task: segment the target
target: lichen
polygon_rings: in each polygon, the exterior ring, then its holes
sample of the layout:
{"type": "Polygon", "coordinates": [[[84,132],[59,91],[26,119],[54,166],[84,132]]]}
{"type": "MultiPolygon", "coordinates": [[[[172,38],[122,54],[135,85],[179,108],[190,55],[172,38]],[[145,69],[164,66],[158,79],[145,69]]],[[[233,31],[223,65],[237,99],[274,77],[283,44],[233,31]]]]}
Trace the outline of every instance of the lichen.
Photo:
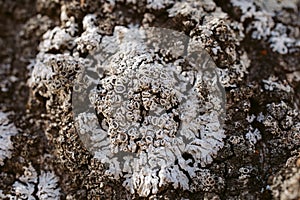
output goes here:
{"type": "Polygon", "coordinates": [[[52,172],[46,172],[42,171],[41,175],[39,177],[38,189],[37,196],[40,199],[46,199],[44,200],[52,199],[54,200],[59,198],[60,196],[60,189],[57,187],[59,178],[52,172]]]}
{"type": "Polygon", "coordinates": [[[281,83],[283,82],[279,81],[278,82],[278,78],[274,76],[271,76],[267,79],[269,80],[262,80],[262,81],[264,84],[264,89],[268,91],[276,91],[276,90],[288,92],[293,92],[293,90],[288,83],[288,82],[281,83]]]}
{"type": "Polygon", "coordinates": [[[4,112],[0,111],[0,166],[4,165],[4,160],[7,158],[11,158],[13,148],[13,142],[11,141],[11,137],[16,135],[17,133],[18,135],[18,131],[14,123],[10,122],[10,121],[8,118],[9,114],[4,112]]]}
{"type": "Polygon", "coordinates": [[[4,195],[2,190],[0,190],[0,198],[4,199],[5,197],[6,199],[6,195],[4,195]]]}
{"type": "Polygon", "coordinates": [[[246,133],[245,137],[249,142],[251,147],[253,147],[258,141],[262,139],[262,137],[259,130],[257,129],[253,130],[253,127],[250,127],[250,130],[246,133]]]}
{"type": "MultiPolygon", "coordinates": [[[[57,179],[52,170],[62,175],[60,197],[64,199],[132,199],[145,195],[151,199],[271,199],[288,193],[291,187],[293,195],[297,187],[288,175],[273,184],[271,179],[280,175],[276,172],[294,174],[289,171],[282,172],[284,161],[295,149],[299,148],[300,128],[298,109],[299,105],[299,27],[299,11],[295,1],[260,0],[256,1],[232,0],[233,5],[228,1],[117,0],[101,1],[82,0],[78,1],[38,0],[36,6],[38,15],[28,12],[30,21],[25,22],[23,9],[3,8],[8,15],[0,21],[11,17],[20,19],[23,31],[15,33],[20,27],[12,27],[13,31],[6,30],[3,35],[18,36],[7,43],[5,37],[0,39],[0,47],[11,44],[12,50],[2,51],[0,57],[5,59],[0,65],[0,84],[2,92],[0,104],[6,110],[12,109],[18,112],[14,117],[21,133],[14,137],[13,159],[6,159],[0,175],[0,198],[11,190],[13,195],[19,190],[34,198],[48,198],[55,196],[57,179]],[[38,178],[51,185],[40,184],[30,181],[25,184],[19,180],[23,165],[31,159],[38,178]],[[144,28],[153,26],[183,31],[189,38],[177,34],[166,37],[166,32],[150,31],[144,28]],[[203,49],[213,58],[205,66],[214,66],[212,70],[197,70],[196,64],[206,64],[195,55],[207,56],[203,49]],[[226,124],[223,129],[220,113],[220,99],[226,98],[226,124]],[[57,157],[47,160],[36,155],[46,151],[57,157]],[[38,164],[56,160],[48,170],[38,164]],[[30,80],[26,83],[27,71],[21,67],[28,64],[30,80]],[[219,96],[221,86],[226,86],[226,96],[219,96]],[[31,95],[27,102],[27,86],[31,95]],[[184,51],[190,53],[190,57],[183,55],[184,51]],[[166,79],[153,78],[163,75],[166,79]],[[130,133],[130,127],[137,130],[130,133]],[[73,83],[80,78],[81,83],[73,83]],[[148,44],[143,37],[148,37],[148,44]]],[[[18,2],[2,1],[1,5],[18,5],[18,2]]]]}
{"type": "Polygon", "coordinates": [[[147,5],[146,7],[148,8],[157,10],[162,9],[173,4],[175,2],[172,0],[147,0],[147,5]]]}
{"type": "Polygon", "coordinates": [[[292,36],[297,35],[298,29],[288,24],[284,24],[284,19],[278,20],[276,13],[283,12],[287,9],[294,9],[297,13],[297,0],[293,1],[277,1],[273,0],[265,1],[257,1],[235,0],[231,0],[231,3],[235,6],[241,9],[242,14],[240,18],[241,22],[250,21],[250,24],[247,26],[246,31],[251,34],[252,38],[260,40],[262,39],[268,41],[272,50],[281,54],[285,54],[294,52],[299,50],[299,38],[292,36]]]}
{"type": "MultiPolygon", "coordinates": [[[[190,179],[196,176],[196,171],[212,162],[218,151],[223,145],[222,140],[225,136],[222,127],[223,102],[222,89],[217,85],[218,77],[214,69],[215,65],[211,61],[207,53],[203,52],[189,64],[189,60],[179,57],[185,44],[181,43],[172,48],[168,43],[157,42],[155,34],[159,36],[161,41],[165,41],[159,29],[145,29],[116,27],[114,35],[109,37],[104,37],[102,43],[114,47],[116,52],[109,48],[111,56],[102,63],[99,59],[98,64],[88,67],[86,72],[79,80],[78,85],[81,89],[73,95],[76,102],[87,98],[81,95],[83,91],[92,88],[87,93],[90,99],[92,107],[95,107],[97,117],[89,112],[79,112],[76,119],[78,130],[89,149],[93,151],[96,158],[109,165],[106,174],[115,179],[125,178],[123,184],[128,190],[141,196],[147,196],[151,193],[156,194],[161,187],[170,184],[175,188],[190,189],[189,183],[190,179]],[[96,71],[100,71],[97,85],[94,78],[89,78],[92,69],[94,76],[96,71]],[[166,46],[166,50],[158,48],[161,43],[166,46]],[[144,40],[147,35],[150,40],[144,40]],[[81,82],[86,79],[90,79],[90,81],[81,82]],[[98,119],[101,126],[97,125],[98,119]],[[147,48],[153,45],[153,49],[147,48]],[[96,65],[98,69],[93,69],[96,65]]],[[[172,32],[172,36],[176,36],[181,39],[182,34],[172,32]]],[[[187,47],[188,51],[194,56],[194,49],[187,47]]],[[[161,32],[169,36],[168,29],[161,32]]],[[[106,54],[101,50],[101,56],[106,54]]],[[[186,55],[187,59],[192,56],[186,55]]]]}
{"type": "Polygon", "coordinates": [[[168,11],[170,17],[176,17],[183,16],[190,20],[193,28],[190,32],[189,36],[191,37],[190,46],[196,48],[202,48],[208,51],[212,57],[214,61],[218,63],[218,68],[217,70],[219,74],[221,83],[226,87],[235,87],[237,83],[243,80],[247,73],[247,68],[249,67],[250,63],[246,53],[237,48],[244,37],[243,29],[242,25],[228,19],[228,15],[224,12],[212,1],[184,1],[182,2],[176,2],[168,11]]]}
{"type": "Polygon", "coordinates": [[[75,39],[76,45],[77,43],[77,48],[80,52],[84,52],[85,50],[92,51],[97,49],[102,37],[99,33],[98,34],[99,30],[98,28],[95,24],[96,20],[96,16],[92,14],[85,16],[82,23],[83,23],[83,27],[84,31],[81,35],[81,36],[75,39]]]}
{"type": "Polygon", "coordinates": [[[299,156],[299,152],[298,151],[298,155],[295,155],[288,159],[285,167],[281,170],[274,176],[272,180],[272,185],[269,187],[272,192],[274,199],[286,200],[295,199],[299,199],[300,195],[300,165],[298,164],[300,160],[299,156]]]}
{"type": "Polygon", "coordinates": [[[72,17],[68,17],[66,13],[66,7],[62,6],[61,18],[62,24],[61,26],[57,26],[52,29],[48,30],[43,36],[43,39],[40,44],[38,48],[40,52],[47,52],[53,50],[57,51],[66,52],[73,48],[75,46],[75,42],[76,34],[78,31],[78,26],[73,16],[72,17]]]}
{"type": "Polygon", "coordinates": [[[28,167],[24,167],[24,174],[18,178],[18,180],[14,182],[11,193],[5,196],[10,198],[11,199],[20,199],[35,200],[36,198],[46,200],[50,199],[51,200],[55,200],[60,198],[60,190],[58,186],[58,179],[54,173],[53,172],[49,172],[41,171],[39,175],[30,163],[28,167]]]}

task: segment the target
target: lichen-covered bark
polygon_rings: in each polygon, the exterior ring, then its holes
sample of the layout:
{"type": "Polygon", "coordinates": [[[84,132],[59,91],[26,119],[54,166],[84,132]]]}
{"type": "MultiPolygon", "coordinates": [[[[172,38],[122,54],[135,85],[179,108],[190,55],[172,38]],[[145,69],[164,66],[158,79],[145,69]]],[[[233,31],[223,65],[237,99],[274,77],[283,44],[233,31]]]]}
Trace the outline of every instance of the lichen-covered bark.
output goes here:
{"type": "MultiPolygon", "coordinates": [[[[299,183],[300,119],[299,112],[300,100],[300,23],[300,1],[287,1],[203,0],[199,1],[147,0],[140,1],[130,0],[103,1],[83,0],[79,1],[39,0],[35,2],[23,0],[19,1],[0,1],[0,48],[0,145],[0,199],[300,199],[299,183]],[[137,66],[161,72],[167,70],[168,81],[164,86],[158,86],[159,93],[152,87],[156,84],[151,79],[140,84],[140,98],[136,98],[138,118],[132,118],[131,125],[145,120],[152,105],[164,106],[173,124],[166,135],[178,133],[176,128],[184,117],[179,117],[189,109],[181,110],[176,94],[173,98],[163,93],[173,84],[172,79],[179,80],[181,75],[168,74],[173,68],[167,63],[179,63],[169,54],[178,50],[155,52],[139,51],[141,47],[135,37],[130,40],[135,41],[134,52],[122,39],[131,31],[146,29],[148,27],[165,28],[184,33],[189,39],[189,46],[194,49],[205,49],[215,63],[221,87],[225,87],[226,111],[224,126],[214,132],[210,130],[213,119],[203,117],[207,130],[197,124],[200,135],[207,131],[213,136],[204,136],[196,141],[203,146],[192,151],[199,152],[202,156],[171,153],[176,157],[164,168],[170,172],[148,174],[138,167],[140,173],[131,173],[128,166],[115,171],[102,158],[101,152],[91,151],[82,138],[73,111],[76,80],[82,71],[93,62],[103,60],[104,52],[115,55],[109,72],[102,77],[91,77],[83,81],[100,81],[99,90],[94,97],[98,122],[109,121],[102,124],[109,135],[107,139],[113,147],[127,149],[137,142],[138,148],[129,151],[141,153],[158,141],[156,134],[153,139],[144,137],[150,141],[146,146],[141,139],[122,143],[125,136],[120,130],[118,123],[123,122],[112,110],[120,105],[115,103],[110,105],[112,97],[121,91],[115,81],[128,77],[139,57],[147,57],[149,61],[137,66]],[[116,55],[116,45],[121,47],[116,55]],[[99,48],[104,50],[101,55],[99,48]]],[[[198,83],[198,91],[203,97],[201,106],[208,102],[205,84],[198,83]]],[[[83,116],[81,123],[88,130],[93,126],[88,114],[83,116]]],[[[191,68],[185,63],[180,66],[187,75],[191,68]]],[[[174,44],[183,38],[173,38],[174,44]]],[[[128,96],[122,102],[132,102],[128,96]]],[[[126,93],[131,90],[127,84],[126,93]]],[[[200,113],[205,117],[206,110],[200,113]]]]}

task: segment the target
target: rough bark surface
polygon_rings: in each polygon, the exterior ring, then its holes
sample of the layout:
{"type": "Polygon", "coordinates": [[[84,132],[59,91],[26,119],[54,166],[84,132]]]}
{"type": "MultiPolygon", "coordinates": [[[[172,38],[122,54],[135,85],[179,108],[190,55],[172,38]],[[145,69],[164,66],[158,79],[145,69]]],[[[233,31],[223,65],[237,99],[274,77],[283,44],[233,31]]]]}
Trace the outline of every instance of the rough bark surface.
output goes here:
{"type": "MultiPolygon", "coordinates": [[[[0,0],[0,195],[0,199],[176,199],[180,200],[191,199],[300,199],[300,117],[299,112],[300,100],[300,1],[285,1],[203,0],[199,1],[147,0],[140,1],[130,0],[119,0],[103,1],[83,0],[79,1],[41,0],[34,1],[24,0],[12,1],[0,0]],[[189,188],[176,187],[171,182],[149,192],[129,189],[124,187],[125,177],[115,178],[106,173],[107,166],[94,157],[82,143],[74,122],[72,107],[73,81],[77,73],[77,68],[84,68],[93,51],[106,42],[119,30],[134,30],[143,27],[160,27],[182,32],[191,38],[191,44],[198,45],[210,55],[217,67],[221,84],[225,87],[226,113],[222,146],[213,157],[212,162],[205,162],[205,166],[200,166],[196,176],[188,180],[189,188]]],[[[159,52],[160,61],[172,60],[166,52],[159,52]]]]}

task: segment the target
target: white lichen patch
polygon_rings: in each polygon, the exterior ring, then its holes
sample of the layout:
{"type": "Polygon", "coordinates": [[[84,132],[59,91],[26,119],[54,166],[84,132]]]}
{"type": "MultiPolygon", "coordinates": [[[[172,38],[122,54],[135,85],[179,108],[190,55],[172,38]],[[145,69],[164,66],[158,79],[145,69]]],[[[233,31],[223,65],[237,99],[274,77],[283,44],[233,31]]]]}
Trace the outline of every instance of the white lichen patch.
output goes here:
{"type": "Polygon", "coordinates": [[[101,38],[102,36],[97,32],[99,32],[98,28],[95,24],[96,20],[96,16],[91,14],[85,16],[82,23],[83,23],[83,27],[84,31],[81,35],[81,36],[75,39],[75,43],[77,44],[77,49],[83,53],[86,48],[88,51],[92,51],[98,48],[99,43],[100,45],[101,38]]]}
{"type": "Polygon", "coordinates": [[[6,199],[6,194],[5,196],[2,190],[0,190],[0,198],[4,199],[5,197],[6,199]]]}
{"type": "Polygon", "coordinates": [[[153,9],[157,10],[162,9],[174,3],[174,1],[172,0],[147,0],[147,8],[153,9]]]}
{"type": "Polygon", "coordinates": [[[221,83],[226,87],[235,87],[237,82],[241,82],[248,72],[247,68],[249,67],[250,61],[245,52],[238,50],[238,46],[240,46],[240,42],[244,37],[244,28],[242,24],[235,21],[230,20],[227,14],[211,0],[206,0],[204,1],[177,1],[168,11],[170,17],[180,17],[184,16],[188,20],[183,24],[195,24],[195,28],[190,31],[190,35],[191,39],[190,43],[191,49],[194,46],[202,48],[208,51],[211,56],[212,56],[213,60],[217,62],[219,67],[217,70],[219,74],[221,83]]]}
{"type": "Polygon", "coordinates": [[[78,83],[81,87],[73,93],[73,103],[79,105],[89,99],[90,105],[84,112],[79,108],[74,109],[78,131],[86,147],[94,153],[94,157],[107,164],[106,174],[113,179],[124,179],[123,185],[131,192],[144,196],[157,193],[161,187],[168,185],[190,191],[190,184],[196,176],[196,171],[212,162],[217,153],[223,146],[224,131],[222,127],[224,110],[223,89],[220,85],[214,64],[206,52],[201,49],[190,48],[181,33],[153,28],[147,29],[116,27],[114,35],[104,37],[102,43],[103,47],[99,55],[95,55],[92,59],[96,60],[97,64],[87,66],[86,71],[79,76],[78,83]],[[95,77],[98,73],[98,82],[95,84],[95,77]],[[184,54],[186,48],[188,53],[184,54]]]}
{"type": "Polygon", "coordinates": [[[198,171],[197,169],[196,176],[192,179],[194,179],[194,181],[191,186],[190,186],[192,190],[196,191],[200,189],[200,190],[205,191],[209,191],[213,188],[222,187],[224,186],[224,179],[215,175],[212,173],[207,169],[199,169],[198,171]]]}
{"type": "Polygon", "coordinates": [[[274,76],[270,76],[267,80],[262,80],[262,81],[264,84],[264,89],[270,91],[283,91],[288,93],[293,92],[293,88],[288,84],[288,82],[281,83],[283,82],[279,81],[278,82],[278,78],[274,76]]]}
{"type": "Polygon", "coordinates": [[[250,123],[252,123],[256,117],[255,116],[253,113],[250,117],[249,114],[246,118],[246,120],[250,123]]]}
{"type": "Polygon", "coordinates": [[[31,164],[27,167],[24,167],[24,174],[18,178],[18,180],[13,183],[12,188],[11,194],[8,194],[6,197],[13,200],[19,199],[34,200],[38,198],[38,199],[45,200],[55,200],[60,198],[60,189],[58,186],[58,177],[52,172],[48,172],[42,171],[38,176],[38,174],[31,164]]]}
{"type": "Polygon", "coordinates": [[[255,129],[251,126],[250,125],[250,129],[245,135],[246,140],[250,143],[251,148],[253,148],[258,141],[262,139],[261,133],[260,132],[257,128],[255,129]]]}
{"type": "Polygon", "coordinates": [[[240,8],[242,14],[240,18],[241,22],[244,22],[249,19],[251,23],[246,27],[246,32],[251,33],[252,38],[260,40],[263,39],[270,43],[270,46],[273,51],[282,54],[293,53],[291,52],[299,51],[299,38],[293,36],[298,34],[299,30],[296,28],[276,21],[275,17],[284,9],[291,9],[297,11],[297,0],[288,1],[288,0],[283,1],[271,0],[264,1],[244,0],[231,0],[232,5],[240,8]]]}
{"type": "Polygon", "coordinates": [[[24,167],[24,173],[20,178],[19,176],[19,181],[17,181],[13,184],[13,188],[10,195],[9,194],[10,199],[23,199],[34,200],[35,198],[33,195],[33,193],[35,189],[35,184],[37,184],[37,174],[36,170],[32,167],[32,165],[27,166],[29,167],[24,167]]]}
{"type": "Polygon", "coordinates": [[[57,26],[52,29],[48,30],[43,36],[42,39],[43,39],[39,45],[38,50],[41,52],[46,52],[52,50],[65,50],[67,53],[67,50],[72,49],[75,45],[76,32],[78,31],[78,26],[76,22],[74,17],[68,17],[66,13],[66,7],[62,5],[61,12],[61,18],[62,24],[61,26],[57,26]]]}
{"type": "Polygon", "coordinates": [[[168,10],[170,18],[171,17],[173,17],[179,14],[183,16],[187,16],[191,17],[191,19],[197,21],[195,22],[199,22],[204,16],[208,14],[207,12],[211,12],[211,15],[215,15],[219,17],[223,17],[227,15],[226,14],[222,12],[220,8],[216,6],[216,4],[212,1],[208,0],[198,1],[188,0],[186,1],[177,1],[174,5],[173,7],[168,10]],[[214,12],[211,11],[216,11],[214,12]]]}
{"type": "Polygon", "coordinates": [[[275,12],[281,11],[283,9],[281,8],[286,8],[290,9],[297,10],[297,3],[300,1],[296,0],[256,0],[255,3],[255,4],[269,12],[275,14],[275,12]]]}
{"type": "Polygon", "coordinates": [[[59,27],[55,27],[54,29],[50,30],[47,31],[43,36],[43,40],[40,44],[39,47],[39,51],[48,51],[52,49],[58,50],[61,48],[65,48],[62,46],[66,45],[67,48],[73,48],[75,44],[74,41],[74,35],[73,35],[77,28],[75,25],[71,24],[71,21],[69,25],[68,23],[67,26],[69,26],[70,30],[59,27]]]}
{"type": "Polygon", "coordinates": [[[265,117],[262,113],[263,112],[260,112],[257,117],[256,120],[261,123],[264,121],[265,117]]]}
{"type": "Polygon", "coordinates": [[[287,54],[291,48],[296,46],[297,41],[299,42],[300,40],[298,40],[294,38],[289,37],[287,33],[289,29],[284,25],[280,23],[278,23],[270,34],[271,36],[269,40],[270,44],[270,46],[274,52],[277,52],[281,54],[287,54]]]}
{"type": "Polygon", "coordinates": [[[52,172],[44,172],[43,170],[39,177],[38,190],[37,195],[39,199],[43,199],[48,200],[52,199],[54,200],[59,198],[60,196],[60,190],[57,186],[59,178],[52,172]]]}
{"type": "Polygon", "coordinates": [[[11,156],[13,148],[13,142],[11,141],[11,137],[16,135],[17,133],[18,135],[18,131],[13,122],[12,124],[8,118],[8,114],[1,111],[0,112],[0,166],[4,165],[4,160],[7,158],[11,158],[11,156]]]}
{"type": "Polygon", "coordinates": [[[38,84],[42,81],[47,81],[51,79],[55,74],[51,66],[45,64],[47,61],[48,63],[51,58],[49,57],[54,57],[50,55],[38,54],[36,58],[31,64],[32,65],[27,68],[33,68],[31,72],[31,76],[29,80],[28,79],[28,84],[31,86],[35,85],[33,84],[38,84]]]}
{"type": "Polygon", "coordinates": [[[28,83],[30,86],[35,88],[39,95],[51,99],[47,103],[47,105],[53,103],[53,93],[60,93],[57,91],[63,90],[64,87],[71,85],[72,81],[70,77],[75,76],[76,73],[81,69],[83,64],[86,64],[87,60],[82,58],[74,58],[73,56],[61,54],[55,54],[39,53],[36,58],[32,65],[34,66],[29,78],[28,83]]]}

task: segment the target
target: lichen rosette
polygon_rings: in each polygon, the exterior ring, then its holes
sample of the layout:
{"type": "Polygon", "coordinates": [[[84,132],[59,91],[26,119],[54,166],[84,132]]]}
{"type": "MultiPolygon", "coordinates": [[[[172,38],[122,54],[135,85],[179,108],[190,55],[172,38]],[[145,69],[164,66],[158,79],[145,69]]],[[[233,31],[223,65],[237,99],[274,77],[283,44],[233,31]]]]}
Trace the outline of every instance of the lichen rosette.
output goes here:
{"type": "Polygon", "coordinates": [[[188,45],[188,38],[183,34],[173,31],[155,28],[143,29],[134,27],[130,29],[117,27],[113,36],[107,36],[102,39],[102,44],[106,44],[92,57],[93,62],[81,74],[73,98],[74,105],[82,105],[81,108],[74,108],[75,119],[79,133],[85,146],[102,162],[107,164],[106,174],[113,179],[122,179],[124,186],[133,193],[137,192],[141,196],[147,196],[151,193],[156,194],[161,187],[171,184],[175,188],[190,189],[189,184],[196,175],[197,170],[212,162],[217,153],[223,146],[224,131],[222,127],[224,112],[224,90],[219,82],[217,74],[214,70],[215,66],[207,53],[188,45]],[[163,50],[160,41],[164,43],[175,36],[179,37],[183,42],[167,44],[163,50]]]}

